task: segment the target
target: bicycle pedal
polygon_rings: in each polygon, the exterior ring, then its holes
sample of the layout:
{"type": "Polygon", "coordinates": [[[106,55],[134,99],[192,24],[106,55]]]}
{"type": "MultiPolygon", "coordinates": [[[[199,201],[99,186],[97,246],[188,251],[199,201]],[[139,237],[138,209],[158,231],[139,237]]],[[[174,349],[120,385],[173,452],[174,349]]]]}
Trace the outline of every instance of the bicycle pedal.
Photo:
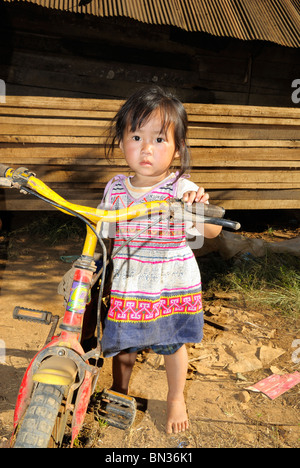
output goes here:
{"type": "Polygon", "coordinates": [[[16,308],[15,306],[13,313],[13,319],[28,321],[41,323],[49,325],[51,323],[52,319],[52,313],[47,311],[31,309],[18,306],[16,308]]]}
{"type": "Polygon", "coordinates": [[[97,418],[105,421],[110,425],[118,428],[124,430],[130,427],[135,419],[136,411],[136,402],[134,398],[114,391],[105,389],[101,394],[94,411],[97,418]]]}

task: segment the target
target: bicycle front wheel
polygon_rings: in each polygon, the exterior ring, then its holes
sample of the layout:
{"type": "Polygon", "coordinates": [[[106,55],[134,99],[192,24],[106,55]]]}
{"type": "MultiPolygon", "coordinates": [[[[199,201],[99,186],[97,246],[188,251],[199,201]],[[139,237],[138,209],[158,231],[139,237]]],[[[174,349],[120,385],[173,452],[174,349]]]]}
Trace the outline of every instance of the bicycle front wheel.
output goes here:
{"type": "Polygon", "coordinates": [[[31,400],[16,436],[14,448],[49,448],[47,447],[57,448],[61,447],[62,441],[64,435],[67,422],[68,413],[64,404],[65,399],[64,394],[67,387],[42,384],[38,384],[31,398],[31,400]]]}

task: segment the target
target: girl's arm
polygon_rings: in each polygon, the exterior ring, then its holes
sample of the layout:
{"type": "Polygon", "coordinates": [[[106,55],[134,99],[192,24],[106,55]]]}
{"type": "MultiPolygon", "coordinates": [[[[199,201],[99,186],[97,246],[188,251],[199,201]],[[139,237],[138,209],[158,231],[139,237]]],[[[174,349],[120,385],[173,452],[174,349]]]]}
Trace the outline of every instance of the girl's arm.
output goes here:
{"type": "MultiPolygon", "coordinates": [[[[203,187],[198,187],[200,188],[196,191],[198,192],[194,191],[185,192],[182,198],[183,201],[189,204],[191,204],[194,202],[208,203],[209,195],[210,194],[205,193],[205,191],[203,187]]],[[[201,233],[202,228],[203,230],[205,239],[206,238],[213,238],[217,237],[220,233],[222,229],[222,227],[217,225],[209,224],[204,223],[204,227],[200,227],[200,225],[198,229],[201,233]]],[[[197,229],[197,224],[195,226],[197,229]]]]}

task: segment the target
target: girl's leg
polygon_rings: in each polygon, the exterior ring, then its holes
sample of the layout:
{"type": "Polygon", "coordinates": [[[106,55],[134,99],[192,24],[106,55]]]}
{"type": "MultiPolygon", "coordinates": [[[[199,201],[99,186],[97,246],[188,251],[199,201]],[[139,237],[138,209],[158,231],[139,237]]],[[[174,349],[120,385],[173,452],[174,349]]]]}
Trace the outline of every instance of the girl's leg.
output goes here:
{"type": "Polygon", "coordinates": [[[167,416],[166,433],[176,433],[185,431],[188,427],[188,420],[184,396],[184,389],[186,380],[188,364],[188,357],[185,345],[183,345],[180,349],[173,354],[164,356],[169,390],[168,389],[167,406],[167,416]]]}
{"type": "Polygon", "coordinates": [[[119,354],[113,357],[113,383],[111,389],[117,392],[124,394],[128,394],[129,383],[132,371],[136,360],[137,352],[128,353],[121,351],[119,354]]]}

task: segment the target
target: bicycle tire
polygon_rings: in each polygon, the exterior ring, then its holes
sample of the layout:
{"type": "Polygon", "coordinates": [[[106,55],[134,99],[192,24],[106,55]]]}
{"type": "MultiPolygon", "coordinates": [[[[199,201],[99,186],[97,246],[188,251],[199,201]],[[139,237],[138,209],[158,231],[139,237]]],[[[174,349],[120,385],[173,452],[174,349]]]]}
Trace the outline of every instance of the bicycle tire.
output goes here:
{"type": "MultiPolygon", "coordinates": [[[[61,442],[57,440],[53,435],[55,425],[61,417],[61,407],[65,391],[65,387],[61,386],[48,385],[44,384],[38,384],[32,396],[31,400],[16,436],[14,448],[38,448],[59,447],[61,442]]],[[[63,418],[64,427],[59,429],[63,435],[66,424],[66,418],[63,418]]]]}

